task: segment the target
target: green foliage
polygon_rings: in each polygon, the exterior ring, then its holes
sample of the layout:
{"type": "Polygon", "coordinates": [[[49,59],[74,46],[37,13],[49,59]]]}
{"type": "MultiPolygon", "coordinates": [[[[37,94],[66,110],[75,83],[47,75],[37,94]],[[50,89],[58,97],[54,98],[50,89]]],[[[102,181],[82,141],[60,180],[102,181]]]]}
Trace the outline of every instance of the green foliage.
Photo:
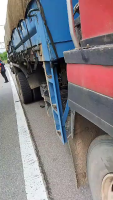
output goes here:
{"type": "Polygon", "coordinates": [[[0,53],[0,57],[2,61],[7,61],[7,52],[2,52],[4,53],[0,53]]]}

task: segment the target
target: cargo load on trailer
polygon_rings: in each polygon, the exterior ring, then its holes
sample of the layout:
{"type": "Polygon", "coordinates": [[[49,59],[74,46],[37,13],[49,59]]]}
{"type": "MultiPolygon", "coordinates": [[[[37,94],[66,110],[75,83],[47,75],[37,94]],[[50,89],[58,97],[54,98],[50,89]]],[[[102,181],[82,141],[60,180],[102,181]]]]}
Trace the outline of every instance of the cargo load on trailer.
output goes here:
{"type": "Polygon", "coordinates": [[[18,0],[20,1],[16,0],[10,0],[9,2],[8,0],[7,13],[6,17],[5,32],[5,41],[6,49],[8,48],[9,42],[10,42],[13,29],[17,27],[20,20],[24,19],[25,17],[25,15],[26,9],[28,5],[31,0],[18,0]]]}

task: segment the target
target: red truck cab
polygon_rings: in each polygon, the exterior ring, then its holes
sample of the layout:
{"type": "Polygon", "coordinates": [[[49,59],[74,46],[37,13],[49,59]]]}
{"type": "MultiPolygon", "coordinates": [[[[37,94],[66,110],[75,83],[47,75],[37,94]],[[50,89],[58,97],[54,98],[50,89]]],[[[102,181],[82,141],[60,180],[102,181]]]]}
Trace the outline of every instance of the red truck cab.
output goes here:
{"type": "Polygon", "coordinates": [[[71,109],[71,111],[79,114],[90,122],[98,127],[103,130],[105,135],[98,138],[91,144],[87,158],[87,170],[88,178],[92,194],[94,200],[111,200],[113,193],[112,187],[113,189],[113,156],[111,152],[113,149],[113,87],[113,0],[106,1],[108,0],[79,0],[80,26],[81,24],[81,35],[82,39],[80,41],[74,29],[75,24],[72,11],[72,0],[67,0],[68,12],[69,19],[70,31],[74,44],[77,45],[75,49],[64,53],[65,60],[67,64],[68,88],[69,89],[68,94],[69,106],[71,109]]]}

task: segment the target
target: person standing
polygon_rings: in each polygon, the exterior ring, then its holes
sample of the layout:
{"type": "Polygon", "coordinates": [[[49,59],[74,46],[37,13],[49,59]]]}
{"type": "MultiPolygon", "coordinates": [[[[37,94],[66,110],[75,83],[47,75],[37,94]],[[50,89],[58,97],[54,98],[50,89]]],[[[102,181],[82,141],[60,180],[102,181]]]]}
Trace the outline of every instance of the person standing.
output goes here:
{"type": "Polygon", "coordinates": [[[0,59],[0,72],[4,79],[5,79],[5,83],[9,82],[7,77],[6,74],[6,70],[4,64],[1,60],[1,57],[0,59]]]}

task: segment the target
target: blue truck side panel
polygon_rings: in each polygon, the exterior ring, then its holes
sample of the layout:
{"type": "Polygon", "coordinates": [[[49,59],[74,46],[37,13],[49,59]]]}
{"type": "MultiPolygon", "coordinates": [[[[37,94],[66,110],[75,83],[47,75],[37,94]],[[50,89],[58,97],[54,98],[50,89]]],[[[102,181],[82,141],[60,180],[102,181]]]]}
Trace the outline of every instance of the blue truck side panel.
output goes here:
{"type": "MultiPolygon", "coordinates": [[[[38,5],[36,0],[32,0],[28,6],[26,13],[25,20],[21,20],[19,23],[18,27],[13,31],[12,40],[10,44],[14,47],[14,52],[18,53],[23,52],[26,50],[30,50],[34,47],[37,47],[38,45],[42,45],[42,52],[43,56],[41,61],[44,61],[44,65],[47,76],[48,87],[50,95],[52,111],[53,111],[54,120],[57,134],[61,139],[64,145],[67,141],[67,138],[65,125],[69,111],[68,101],[66,107],[64,113],[63,112],[61,97],[58,79],[57,71],[57,67],[53,63],[52,61],[57,60],[60,58],[63,58],[63,52],[74,48],[73,42],[72,42],[69,30],[67,10],[66,0],[40,0],[40,2],[43,8],[45,17],[47,23],[45,26],[45,21],[44,23],[42,15],[40,12],[40,8],[38,11],[38,5]],[[30,14],[33,16],[28,16],[28,12],[32,9],[36,9],[30,14]],[[48,29],[49,29],[50,33],[48,33],[48,29]],[[52,39],[51,41],[51,37],[52,35],[52,39]]],[[[73,5],[75,5],[78,1],[79,0],[73,0],[73,5]]],[[[40,62],[40,56],[37,52],[37,56],[39,56],[39,60],[40,62]]]]}
{"type": "MultiPolygon", "coordinates": [[[[66,0],[53,0],[55,1],[47,0],[41,0],[41,4],[44,10],[45,15],[47,23],[53,39],[57,52],[59,58],[63,57],[63,51],[66,51],[74,48],[73,42],[72,42],[69,30],[66,0]]],[[[27,49],[31,48],[31,43],[33,47],[39,45],[37,44],[42,44],[43,48],[44,60],[46,61],[55,60],[56,56],[52,49],[50,40],[45,27],[41,16],[40,11],[35,11],[31,14],[35,14],[37,16],[31,17],[27,17],[26,13],[26,18],[25,22],[24,20],[20,22],[21,26],[21,29],[19,25],[19,29],[18,27],[22,40],[23,41],[21,41],[17,31],[16,28],[13,34],[14,39],[13,43],[15,48],[17,52],[24,50],[24,48],[27,49]],[[29,32],[29,37],[27,31],[26,26],[27,26],[29,32]],[[22,43],[24,43],[24,47],[23,46],[22,43]],[[30,35],[30,41],[29,38],[30,35]]],[[[32,0],[28,8],[29,10],[38,8],[37,5],[36,0],[32,0]]],[[[73,5],[75,5],[78,1],[79,0],[73,0],[73,5]]]]}
{"type": "MultiPolygon", "coordinates": [[[[46,0],[41,0],[41,3],[44,9],[44,11],[48,26],[52,35],[54,43],[55,43],[58,54],[59,57],[63,57],[63,51],[71,49],[75,48],[74,47],[73,42],[72,42],[69,29],[68,20],[67,9],[66,0],[59,0],[53,1],[49,0],[45,1],[46,0]]],[[[77,0],[73,0],[73,5],[74,5],[78,2],[77,0]]]]}

